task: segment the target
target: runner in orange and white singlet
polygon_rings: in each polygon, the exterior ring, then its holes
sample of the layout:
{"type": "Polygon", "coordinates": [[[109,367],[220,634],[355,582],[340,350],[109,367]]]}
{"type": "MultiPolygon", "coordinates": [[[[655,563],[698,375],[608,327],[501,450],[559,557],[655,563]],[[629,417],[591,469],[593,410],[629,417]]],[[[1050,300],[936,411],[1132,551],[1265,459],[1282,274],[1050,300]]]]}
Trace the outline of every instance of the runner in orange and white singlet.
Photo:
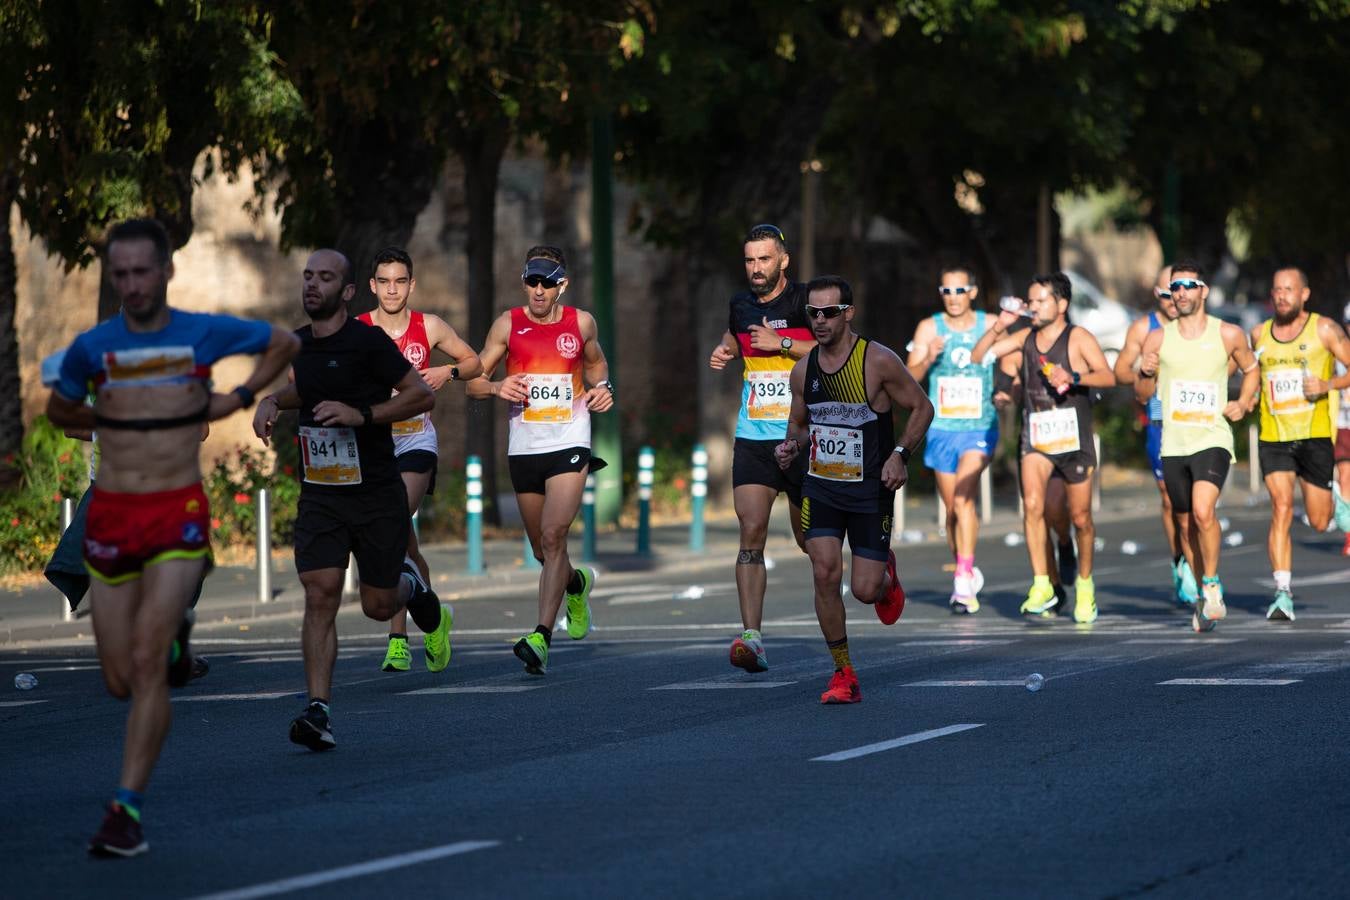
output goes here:
{"type": "MultiPolygon", "coordinates": [[[[408,304],[415,287],[412,258],[401,248],[389,247],[375,253],[369,287],[377,300],[378,308],[356,317],[359,321],[382,328],[434,392],[451,381],[466,381],[482,373],[476,352],[445,322],[437,316],[409,309],[408,304]],[[451,364],[431,366],[431,350],[438,349],[451,357],[451,364]]],[[[438,457],[438,438],[429,411],[404,421],[394,422],[391,427],[397,466],[407,491],[410,516],[416,514],[425,496],[434,492],[438,457]]],[[[391,620],[387,650],[381,668],[386,672],[409,671],[411,657],[406,636],[406,610],[399,610],[391,620]]],[[[416,533],[410,525],[407,555],[420,572],[424,581],[430,582],[429,567],[420,552],[416,533]]]]}
{"type": "Polygon", "coordinates": [[[611,410],[615,394],[592,314],[559,304],[568,284],[564,254],[557,247],[537,246],[528,250],[522,280],[526,303],[501,314],[490,328],[481,357],[484,375],[468,383],[469,396],[478,399],[496,396],[510,404],[508,460],[512,482],[529,541],[542,566],[539,583],[537,628],[516,641],[512,650],[530,674],[545,674],[553,624],[566,597],[568,636],[577,641],[590,633],[591,617],[588,599],[595,581],[594,570],[573,568],[567,550],[567,533],[578,512],[587,475],[606,464],[591,455],[590,413],[611,410]],[[507,376],[496,382],[489,380],[504,358],[507,376]]]}

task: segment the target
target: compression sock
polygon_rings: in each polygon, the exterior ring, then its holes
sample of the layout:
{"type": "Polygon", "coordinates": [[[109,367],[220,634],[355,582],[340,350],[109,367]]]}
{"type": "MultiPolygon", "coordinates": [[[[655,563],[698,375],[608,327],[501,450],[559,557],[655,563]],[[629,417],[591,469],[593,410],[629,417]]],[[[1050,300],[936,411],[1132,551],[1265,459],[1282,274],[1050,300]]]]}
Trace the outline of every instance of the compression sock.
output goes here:
{"type": "Polygon", "coordinates": [[[956,558],[956,567],[955,574],[957,577],[968,576],[972,576],[974,563],[974,554],[970,555],[958,555],[956,558]]]}
{"type": "Polygon", "coordinates": [[[851,665],[848,646],[848,639],[846,637],[836,641],[827,641],[827,646],[834,662],[836,670],[841,671],[851,665]]]}

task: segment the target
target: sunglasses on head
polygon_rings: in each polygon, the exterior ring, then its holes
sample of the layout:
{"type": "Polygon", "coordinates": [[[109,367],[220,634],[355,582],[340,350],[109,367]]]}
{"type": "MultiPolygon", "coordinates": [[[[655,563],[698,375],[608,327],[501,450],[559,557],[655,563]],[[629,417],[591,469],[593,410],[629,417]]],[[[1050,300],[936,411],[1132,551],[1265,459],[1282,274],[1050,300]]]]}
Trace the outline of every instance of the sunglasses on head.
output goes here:
{"type": "Polygon", "coordinates": [[[1205,286],[1205,281],[1194,279],[1181,279],[1170,282],[1169,288],[1173,293],[1184,289],[1189,290],[1205,286]]]}
{"type": "Polygon", "coordinates": [[[847,304],[837,304],[823,307],[807,306],[806,311],[807,316],[813,320],[822,318],[831,319],[838,317],[842,312],[851,307],[847,304]]]}
{"type": "Polygon", "coordinates": [[[551,289],[556,287],[561,283],[557,280],[539,275],[530,275],[523,278],[524,284],[532,288],[536,288],[542,286],[546,289],[551,289]]]}
{"type": "Polygon", "coordinates": [[[939,288],[940,295],[964,295],[972,290],[974,286],[962,286],[950,287],[944,286],[939,288]]]}
{"type": "Polygon", "coordinates": [[[780,243],[786,243],[786,239],[784,233],[775,225],[767,223],[762,223],[752,227],[748,233],[752,235],[762,232],[768,232],[775,236],[780,243]]]}

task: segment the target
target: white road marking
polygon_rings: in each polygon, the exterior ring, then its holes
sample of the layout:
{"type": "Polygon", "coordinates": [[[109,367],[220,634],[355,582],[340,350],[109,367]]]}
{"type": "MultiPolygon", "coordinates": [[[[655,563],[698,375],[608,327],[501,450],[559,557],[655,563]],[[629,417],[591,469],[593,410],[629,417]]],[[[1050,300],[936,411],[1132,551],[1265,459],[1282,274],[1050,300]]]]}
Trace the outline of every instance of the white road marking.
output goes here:
{"type": "Polygon", "coordinates": [[[504,693],[520,693],[545,687],[545,684],[535,684],[521,685],[464,685],[426,688],[400,692],[403,695],[452,694],[481,694],[504,693]]]}
{"type": "Polygon", "coordinates": [[[34,673],[49,672],[60,672],[91,671],[101,669],[101,665],[97,664],[91,665],[79,665],[57,666],[41,667],[27,670],[34,673]]]}
{"type": "Polygon", "coordinates": [[[905,687],[979,687],[1002,686],[1025,686],[1025,679],[991,679],[971,680],[929,680],[907,683],[905,687]]]}
{"type": "Polygon", "coordinates": [[[303,875],[259,884],[247,887],[199,896],[194,900],[247,900],[284,894],[454,856],[499,846],[501,841],[465,841],[303,875]]]}
{"type": "Polygon", "coordinates": [[[1195,686],[1284,686],[1300,682],[1302,679],[1271,679],[1249,678],[1179,678],[1156,683],[1160,685],[1195,686]]]}
{"type": "Polygon", "coordinates": [[[0,701],[0,708],[22,707],[22,706],[39,704],[49,702],[46,700],[25,700],[21,701],[0,701]]]}
{"type": "Polygon", "coordinates": [[[792,681],[699,681],[669,684],[648,688],[648,690],[710,690],[733,689],[767,689],[790,686],[798,682],[792,681]]]}
{"type": "Polygon", "coordinates": [[[234,693],[211,695],[183,695],[171,697],[174,702],[203,702],[249,700],[270,700],[296,696],[298,694],[303,694],[303,691],[283,691],[279,692],[234,693]]]}
{"type": "Polygon", "coordinates": [[[839,762],[928,740],[981,727],[984,723],[975,724],[957,724],[905,736],[813,758],[810,761],[839,762]]]}
{"type": "Polygon", "coordinates": [[[955,639],[934,639],[932,640],[914,640],[901,642],[900,646],[985,646],[1004,645],[1016,642],[1013,640],[955,639]]]}
{"type": "Polygon", "coordinates": [[[1167,645],[1200,646],[1238,643],[1247,640],[1243,638],[1225,638],[1203,637],[1197,635],[1189,637],[1169,637],[1128,639],[1120,643],[1130,645],[1167,645]]]}

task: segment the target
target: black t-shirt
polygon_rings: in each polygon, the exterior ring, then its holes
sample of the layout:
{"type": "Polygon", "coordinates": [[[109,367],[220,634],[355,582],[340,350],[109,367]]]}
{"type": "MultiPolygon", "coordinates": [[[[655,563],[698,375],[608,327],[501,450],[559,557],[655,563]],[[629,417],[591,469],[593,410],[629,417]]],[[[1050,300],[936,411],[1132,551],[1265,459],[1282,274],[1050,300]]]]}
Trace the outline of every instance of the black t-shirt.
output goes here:
{"type": "Polygon", "coordinates": [[[335,400],[359,409],[388,401],[393,389],[413,367],[383,330],[350,317],[335,334],[317,339],[310,325],[296,331],[303,346],[292,364],[300,400],[299,416],[303,490],[339,494],[382,487],[400,480],[394,455],[390,423],[348,428],[324,428],[315,422],[313,408],[322,401],[335,400]]]}
{"type": "Polygon", "coordinates": [[[808,295],[805,284],[789,281],[781,294],[768,303],[761,303],[757,295],[747,290],[735,294],[730,302],[728,330],[738,341],[743,356],[773,355],[773,351],[757,351],[750,347],[749,326],[754,325],[763,325],[766,317],[772,327],[783,336],[799,340],[813,340],[814,336],[805,312],[808,295]]]}

